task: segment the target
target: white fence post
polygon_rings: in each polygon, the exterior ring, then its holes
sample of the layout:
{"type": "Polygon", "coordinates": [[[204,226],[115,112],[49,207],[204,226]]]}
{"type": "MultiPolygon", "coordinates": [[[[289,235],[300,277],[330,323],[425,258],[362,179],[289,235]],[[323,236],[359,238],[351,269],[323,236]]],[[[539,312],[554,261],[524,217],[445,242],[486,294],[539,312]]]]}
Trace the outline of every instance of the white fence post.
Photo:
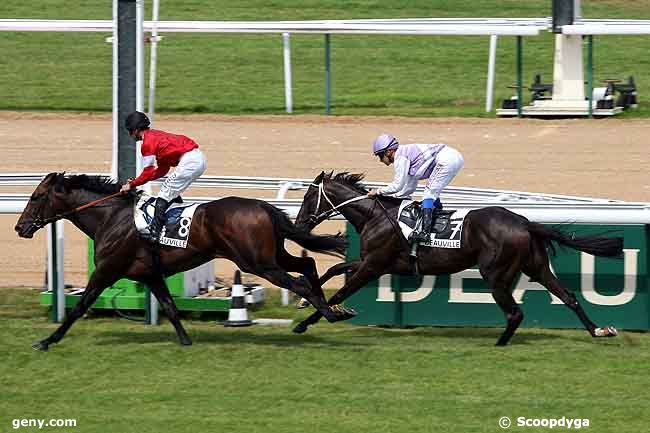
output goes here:
{"type": "Polygon", "coordinates": [[[60,220],[47,226],[47,242],[48,246],[47,255],[47,289],[52,292],[52,297],[53,301],[52,306],[55,314],[52,317],[53,321],[58,322],[63,322],[65,311],[64,274],[64,221],[60,220]]]}
{"type": "Polygon", "coordinates": [[[283,33],[283,43],[284,65],[285,96],[285,104],[287,113],[292,113],[293,109],[292,98],[292,80],[291,67],[290,44],[290,37],[289,33],[283,33]]]}
{"type": "Polygon", "coordinates": [[[65,289],[64,266],[64,224],[64,220],[60,220],[55,223],[57,226],[56,247],[58,251],[57,255],[58,259],[58,273],[57,271],[59,296],[57,298],[58,305],[57,306],[57,321],[62,322],[65,315],[65,294],[64,289],[65,289]]]}
{"type": "Polygon", "coordinates": [[[155,98],[157,66],[157,47],[158,39],[157,22],[159,18],[159,0],[153,0],[151,37],[150,42],[151,46],[150,53],[150,63],[149,84],[148,107],[148,114],[151,122],[154,122],[155,104],[155,98]]]}
{"type": "Polygon", "coordinates": [[[284,307],[285,306],[289,305],[289,292],[287,289],[283,288],[281,288],[281,303],[284,307]]]}
{"type": "Polygon", "coordinates": [[[118,46],[118,33],[117,29],[118,13],[118,0],[113,0],[112,39],[111,38],[112,46],[112,152],[111,175],[112,178],[117,179],[118,175],[118,138],[119,133],[118,96],[119,53],[118,46]]]}
{"type": "Polygon", "coordinates": [[[143,112],[144,110],[144,33],[143,29],[144,17],[144,0],[136,0],[136,110],[143,112]]]}
{"type": "Polygon", "coordinates": [[[486,101],[485,112],[492,112],[493,102],[494,85],[495,67],[495,61],[497,41],[497,35],[490,35],[489,55],[488,70],[487,82],[486,89],[486,101]]]}

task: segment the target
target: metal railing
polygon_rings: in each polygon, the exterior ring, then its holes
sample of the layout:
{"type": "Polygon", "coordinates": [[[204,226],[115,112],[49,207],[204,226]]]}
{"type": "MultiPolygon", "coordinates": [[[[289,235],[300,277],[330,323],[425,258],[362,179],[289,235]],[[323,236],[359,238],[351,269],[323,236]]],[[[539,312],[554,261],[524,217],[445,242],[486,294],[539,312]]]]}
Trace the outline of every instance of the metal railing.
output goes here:
{"type": "MultiPolygon", "coordinates": [[[[424,35],[506,35],[531,36],[550,28],[550,18],[415,18],[410,19],[344,20],[277,21],[264,22],[260,21],[143,21],[143,31],[150,32],[155,28],[158,33],[277,33],[358,34],[401,34],[424,35]]],[[[27,19],[0,19],[0,31],[100,32],[113,32],[113,20],[49,20],[27,19]]]]}
{"type": "MultiPolygon", "coordinates": [[[[621,201],[595,198],[505,190],[462,187],[448,187],[443,190],[442,197],[444,201],[470,200],[504,202],[571,202],[594,203],[617,203],[621,201]]],[[[241,189],[270,190],[278,191],[275,199],[283,199],[288,190],[304,190],[308,189],[313,180],[309,179],[233,176],[203,176],[192,184],[193,187],[206,188],[241,189]]],[[[0,187],[19,186],[36,186],[46,174],[36,173],[10,173],[8,174],[0,174],[0,187]]],[[[388,184],[384,182],[370,181],[362,181],[367,188],[378,188],[388,184]]],[[[424,187],[420,185],[416,190],[415,195],[423,195],[424,187]]],[[[166,177],[153,181],[153,185],[160,186],[166,177]]],[[[94,173],[87,173],[93,175],[109,176],[108,174],[94,173]]]]}
{"type": "MultiPolygon", "coordinates": [[[[650,203],[617,201],[558,195],[537,194],[522,192],[454,187],[444,189],[442,198],[447,208],[468,210],[491,206],[503,206],[532,220],[545,223],[639,224],[650,224],[650,203]]],[[[302,203],[302,199],[284,199],[284,191],[306,189],[311,185],[312,180],[285,178],[280,178],[225,176],[205,176],[193,184],[198,187],[222,188],[231,189],[235,188],[255,190],[278,190],[277,198],[265,200],[286,211],[292,219],[296,217],[302,203]]],[[[29,199],[29,194],[6,193],[0,195],[0,213],[21,213],[29,199]]],[[[2,174],[0,178],[0,186],[36,186],[43,177],[43,174],[2,174]]],[[[186,201],[206,203],[218,197],[186,197],[186,201]]],[[[365,182],[366,186],[374,188],[387,184],[380,182],[365,182]]],[[[422,186],[417,191],[422,192],[422,186]]]]}

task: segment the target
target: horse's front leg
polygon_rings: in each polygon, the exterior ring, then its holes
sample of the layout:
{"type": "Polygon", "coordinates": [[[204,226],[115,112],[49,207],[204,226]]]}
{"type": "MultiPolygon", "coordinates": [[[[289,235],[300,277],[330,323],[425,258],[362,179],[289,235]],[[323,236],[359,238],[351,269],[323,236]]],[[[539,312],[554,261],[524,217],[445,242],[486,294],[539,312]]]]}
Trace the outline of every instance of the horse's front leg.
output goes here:
{"type": "Polygon", "coordinates": [[[333,266],[328,269],[321,277],[319,281],[322,286],[328,281],[335,276],[350,272],[356,272],[356,271],[362,263],[361,260],[355,260],[355,261],[340,263],[333,266]]]}
{"type": "MultiPolygon", "coordinates": [[[[349,272],[355,272],[361,264],[361,260],[355,260],[357,261],[339,263],[329,268],[321,277],[319,281],[321,287],[328,281],[335,276],[337,276],[349,272]]],[[[310,304],[305,298],[301,298],[296,304],[296,308],[301,309],[307,308],[310,304]]]]}
{"type": "Polygon", "coordinates": [[[115,283],[121,276],[107,266],[97,267],[90,277],[86,289],[81,298],[66,316],[63,322],[50,336],[45,339],[35,343],[31,346],[36,350],[47,351],[50,344],[57,343],[62,339],[68,330],[77,319],[83,316],[96,300],[101,293],[109,286],[115,283]]]}
{"type": "MultiPolygon", "coordinates": [[[[348,280],[343,287],[332,296],[327,303],[330,305],[336,305],[342,302],[361,288],[374,279],[378,278],[384,273],[381,271],[376,271],[380,267],[372,266],[366,261],[359,263],[356,271],[348,280]]],[[[304,333],[310,325],[317,323],[322,317],[321,313],[317,311],[311,315],[296,326],[293,330],[294,333],[304,333]]]]}

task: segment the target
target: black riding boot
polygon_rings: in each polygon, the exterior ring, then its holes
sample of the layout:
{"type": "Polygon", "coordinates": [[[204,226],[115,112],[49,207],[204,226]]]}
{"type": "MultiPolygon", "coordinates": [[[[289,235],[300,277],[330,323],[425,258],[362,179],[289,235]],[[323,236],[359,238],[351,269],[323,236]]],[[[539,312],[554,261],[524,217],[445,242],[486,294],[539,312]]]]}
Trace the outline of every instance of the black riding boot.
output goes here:
{"type": "Polygon", "coordinates": [[[422,211],[423,213],[421,230],[414,235],[414,241],[419,242],[428,242],[430,237],[432,226],[434,208],[423,208],[422,211]]]}
{"type": "Polygon", "coordinates": [[[155,206],[155,210],[154,214],[153,219],[149,227],[149,234],[143,237],[144,239],[151,243],[156,244],[160,236],[165,220],[165,212],[169,206],[169,202],[164,199],[160,197],[156,199],[155,206]]]}

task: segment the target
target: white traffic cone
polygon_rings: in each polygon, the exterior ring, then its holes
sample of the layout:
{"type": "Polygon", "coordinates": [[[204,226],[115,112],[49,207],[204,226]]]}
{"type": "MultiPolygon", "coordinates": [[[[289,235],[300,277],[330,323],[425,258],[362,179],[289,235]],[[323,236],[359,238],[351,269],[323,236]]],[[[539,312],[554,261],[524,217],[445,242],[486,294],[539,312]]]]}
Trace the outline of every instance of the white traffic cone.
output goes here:
{"type": "Polygon", "coordinates": [[[241,274],[239,270],[236,270],[234,278],[234,283],[231,292],[231,302],[228,316],[228,320],[224,321],[224,326],[229,327],[235,327],[250,326],[254,324],[248,317],[245,300],[245,294],[243,285],[241,283],[241,274]]]}

